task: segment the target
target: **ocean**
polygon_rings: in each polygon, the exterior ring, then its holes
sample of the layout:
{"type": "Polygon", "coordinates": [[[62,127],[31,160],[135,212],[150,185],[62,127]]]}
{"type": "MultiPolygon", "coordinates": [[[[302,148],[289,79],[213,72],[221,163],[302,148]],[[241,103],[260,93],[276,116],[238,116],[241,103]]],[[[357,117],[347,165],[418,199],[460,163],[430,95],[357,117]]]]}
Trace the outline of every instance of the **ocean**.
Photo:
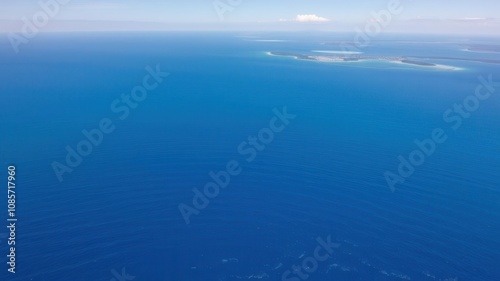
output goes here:
{"type": "MultiPolygon", "coordinates": [[[[444,36],[382,35],[358,50],[364,55],[383,57],[425,57],[424,61],[455,67],[454,71],[382,60],[332,63],[268,55],[273,51],[325,56],[313,51],[339,51],[339,42],[353,41],[353,34],[307,33],[124,32],[118,33],[42,33],[23,46],[15,55],[5,35],[0,42],[0,94],[0,155],[3,181],[7,181],[8,166],[16,166],[16,274],[8,272],[8,229],[0,230],[2,280],[64,281],[71,280],[157,281],[308,280],[430,280],[491,281],[500,279],[500,177],[500,84],[488,87],[480,81],[500,81],[500,65],[477,60],[498,60],[498,53],[464,50],[471,45],[500,45],[500,38],[444,36]],[[398,181],[391,187],[387,180],[387,171],[398,181]],[[482,99],[475,98],[479,85],[484,94],[482,99]]],[[[0,214],[7,226],[7,200],[4,196],[0,214]]]]}

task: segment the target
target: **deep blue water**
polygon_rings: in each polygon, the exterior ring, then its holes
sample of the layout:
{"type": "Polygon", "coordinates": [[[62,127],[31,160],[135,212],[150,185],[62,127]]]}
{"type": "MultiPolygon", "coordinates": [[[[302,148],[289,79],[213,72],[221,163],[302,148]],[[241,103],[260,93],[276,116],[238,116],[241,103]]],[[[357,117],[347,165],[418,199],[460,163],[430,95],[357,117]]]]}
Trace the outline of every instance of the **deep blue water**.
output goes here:
{"type": "MultiPolygon", "coordinates": [[[[14,55],[4,35],[0,45],[0,140],[1,174],[4,178],[9,164],[17,165],[17,274],[6,273],[7,240],[1,241],[2,280],[112,280],[123,269],[137,281],[144,280],[281,280],[284,272],[313,254],[318,236],[341,244],[306,280],[500,280],[500,233],[500,87],[455,131],[442,118],[445,111],[474,93],[480,75],[500,81],[500,65],[463,61],[438,61],[464,70],[442,71],[377,63],[330,64],[265,55],[267,51],[309,52],[313,50],[333,50],[336,46],[323,43],[353,38],[344,34],[121,33],[93,34],[39,34],[14,55]],[[417,148],[413,140],[430,138],[434,128],[442,128],[449,138],[392,193],[387,184],[384,171],[397,172],[399,154],[406,157],[417,148]],[[231,159],[239,162],[242,171],[187,225],[178,208],[180,203],[192,205],[193,187],[201,190],[211,179],[208,172],[223,170],[231,159]],[[67,145],[74,147],[85,138],[80,131],[96,129],[103,118],[111,119],[116,130],[104,136],[102,143],[59,183],[51,164],[65,161],[67,145]],[[142,83],[148,64],[171,74],[122,120],[110,109],[113,101],[142,83]],[[249,163],[237,146],[269,125],[275,107],[297,116],[249,163]],[[280,39],[284,42],[262,42],[253,39],[280,39]]],[[[403,55],[498,59],[498,54],[463,52],[460,45],[472,42],[499,44],[499,39],[419,37],[398,36],[378,38],[361,51],[368,55],[403,55]]],[[[2,221],[6,218],[7,200],[0,201],[2,221]]]]}

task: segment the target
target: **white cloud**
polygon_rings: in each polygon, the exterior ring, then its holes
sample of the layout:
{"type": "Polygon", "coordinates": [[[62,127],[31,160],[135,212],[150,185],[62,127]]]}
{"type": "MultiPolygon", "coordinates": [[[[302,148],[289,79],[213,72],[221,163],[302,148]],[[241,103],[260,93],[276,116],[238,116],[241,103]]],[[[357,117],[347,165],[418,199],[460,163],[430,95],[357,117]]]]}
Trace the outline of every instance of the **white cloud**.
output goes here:
{"type": "Polygon", "coordinates": [[[329,19],[315,15],[316,14],[304,14],[302,15],[297,15],[295,20],[299,22],[326,22],[330,21],[329,19]]]}

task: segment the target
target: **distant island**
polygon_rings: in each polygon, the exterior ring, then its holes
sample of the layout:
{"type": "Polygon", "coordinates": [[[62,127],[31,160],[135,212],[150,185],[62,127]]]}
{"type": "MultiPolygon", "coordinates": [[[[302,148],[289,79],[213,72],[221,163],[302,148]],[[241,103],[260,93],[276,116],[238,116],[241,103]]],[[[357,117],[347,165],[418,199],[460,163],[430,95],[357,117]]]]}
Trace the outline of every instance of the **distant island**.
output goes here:
{"type": "Polygon", "coordinates": [[[479,45],[473,45],[467,46],[465,50],[467,51],[476,52],[481,52],[496,53],[500,53],[500,45],[481,45],[477,44],[479,45]]]}
{"type": "Polygon", "coordinates": [[[500,60],[490,59],[480,59],[462,58],[450,57],[432,56],[411,56],[411,58],[431,59],[444,60],[453,60],[468,61],[485,63],[496,64],[500,64],[500,60]]]}
{"type": "Polygon", "coordinates": [[[296,59],[305,60],[317,61],[322,62],[350,62],[373,61],[382,61],[398,63],[428,67],[434,67],[442,69],[451,70],[457,70],[457,68],[450,66],[437,65],[437,64],[419,61],[411,60],[406,57],[402,57],[380,56],[370,56],[358,55],[354,56],[340,55],[309,55],[296,53],[284,52],[268,52],[268,55],[279,56],[292,57],[296,59]]]}
{"type": "Polygon", "coordinates": [[[467,61],[496,64],[500,64],[500,60],[488,59],[477,59],[461,58],[449,57],[427,56],[375,56],[344,54],[341,52],[315,51],[315,52],[326,53],[323,55],[312,55],[296,53],[275,51],[271,52],[267,52],[268,55],[277,56],[293,57],[293,58],[301,60],[306,60],[324,62],[350,62],[373,61],[381,61],[419,66],[424,67],[434,68],[442,70],[459,70],[462,68],[446,65],[427,62],[425,60],[444,60],[467,61]]]}
{"type": "Polygon", "coordinates": [[[411,60],[404,59],[400,61],[403,63],[412,64],[416,65],[425,66],[436,66],[436,64],[424,62],[411,61],[411,60]]]}

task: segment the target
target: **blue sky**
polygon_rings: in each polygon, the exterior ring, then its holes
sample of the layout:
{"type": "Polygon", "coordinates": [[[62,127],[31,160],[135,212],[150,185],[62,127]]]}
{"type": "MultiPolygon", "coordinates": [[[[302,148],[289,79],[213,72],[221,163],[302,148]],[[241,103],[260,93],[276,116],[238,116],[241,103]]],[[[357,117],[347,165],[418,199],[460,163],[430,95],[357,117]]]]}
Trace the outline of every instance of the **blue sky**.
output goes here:
{"type": "MultiPolygon", "coordinates": [[[[305,25],[313,29],[339,31],[351,31],[355,27],[374,20],[371,13],[386,10],[390,1],[399,1],[404,11],[394,16],[388,31],[404,31],[427,32],[430,28],[446,32],[458,32],[499,33],[500,1],[496,0],[356,0],[349,1],[323,0],[148,0],[86,0],[64,0],[69,2],[63,5],[47,25],[47,30],[75,30],[142,29],[236,29],[241,28],[252,29],[295,29],[305,25]],[[319,19],[325,19],[320,23],[297,23],[297,15],[312,15],[319,19]],[[236,3],[220,17],[214,5],[216,1],[222,6],[236,3]]],[[[0,5],[0,31],[13,30],[22,28],[22,16],[31,19],[40,9],[39,0],[18,0],[14,1],[2,1],[0,5]]],[[[58,0],[40,0],[45,3],[58,0]]]]}

